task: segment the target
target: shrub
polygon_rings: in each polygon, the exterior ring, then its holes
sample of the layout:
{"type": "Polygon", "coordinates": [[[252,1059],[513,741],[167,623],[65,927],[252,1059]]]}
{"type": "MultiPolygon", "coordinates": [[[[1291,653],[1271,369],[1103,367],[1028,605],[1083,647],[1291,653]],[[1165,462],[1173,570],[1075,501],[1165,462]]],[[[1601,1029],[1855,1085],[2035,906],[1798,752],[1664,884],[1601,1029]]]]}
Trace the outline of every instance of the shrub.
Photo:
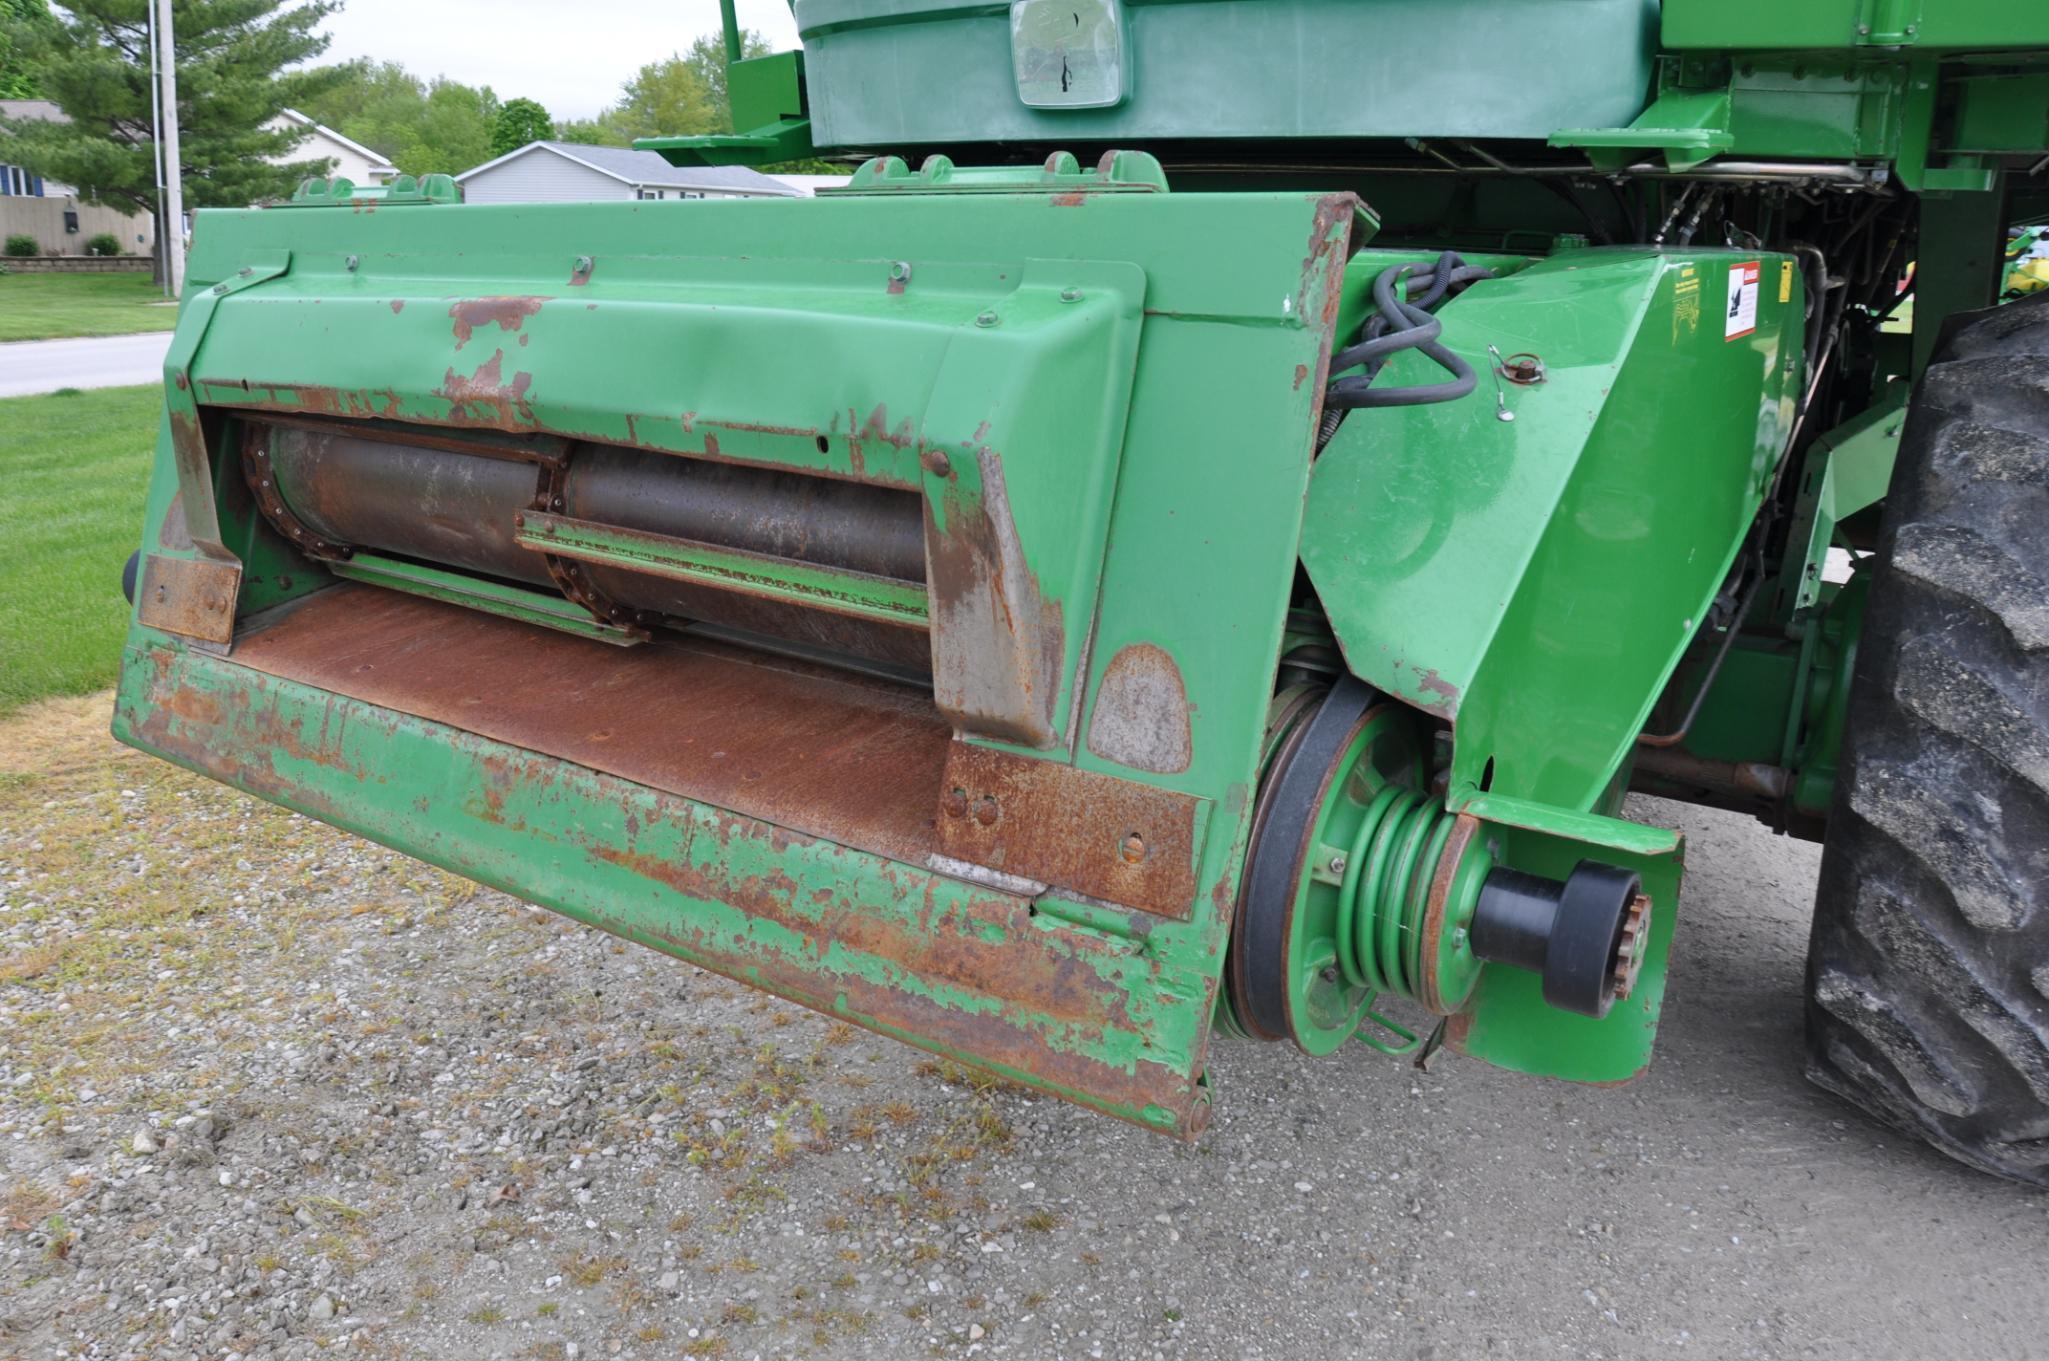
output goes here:
{"type": "Polygon", "coordinates": [[[5,241],[4,252],[7,257],[17,258],[34,257],[42,254],[42,247],[35,236],[23,233],[10,234],[5,241]]]}
{"type": "Polygon", "coordinates": [[[87,255],[99,257],[113,257],[122,254],[122,248],[119,240],[113,233],[103,233],[92,236],[86,243],[85,250],[87,255]]]}

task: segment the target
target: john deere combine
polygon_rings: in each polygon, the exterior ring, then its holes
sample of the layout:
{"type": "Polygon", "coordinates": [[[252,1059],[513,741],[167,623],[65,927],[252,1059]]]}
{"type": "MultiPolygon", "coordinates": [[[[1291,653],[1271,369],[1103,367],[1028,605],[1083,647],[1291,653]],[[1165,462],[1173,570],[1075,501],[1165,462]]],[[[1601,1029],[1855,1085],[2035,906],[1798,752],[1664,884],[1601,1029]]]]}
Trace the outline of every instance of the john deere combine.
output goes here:
{"type": "Polygon", "coordinates": [[[805,50],[731,65],[736,135],[649,142],[676,163],[844,159],[853,182],[813,199],[463,207],[449,182],[313,183],[277,210],[202,214],[175,345],[115,724],[124,741],[575,918],[992,1073],[1182,1136],[1206,1119],[1212,1038],[1461,1053],[1526,1072],[1607,1084],[1649,1062],[1681,900],[1681,838],[1617,816],[1629,788],[1734,807],[1827,845],[1810,974],[1815,1079],[1982,1169],[2049,1183],[2049,303],[1997,308],[2008,227],[2049,212],[2049,8],[1980,0],[1222,0],[796,0],[805,50]]]}

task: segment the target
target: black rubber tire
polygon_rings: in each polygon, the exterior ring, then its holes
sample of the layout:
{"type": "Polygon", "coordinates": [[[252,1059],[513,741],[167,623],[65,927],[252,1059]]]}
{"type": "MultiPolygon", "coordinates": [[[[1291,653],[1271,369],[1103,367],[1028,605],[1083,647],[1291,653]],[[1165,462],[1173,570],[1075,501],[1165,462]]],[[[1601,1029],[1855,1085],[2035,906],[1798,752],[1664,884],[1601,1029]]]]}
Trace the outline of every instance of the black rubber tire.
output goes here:
{"type": "Polygon", "coordinates": [[[1912,400],[1888,499],[1823,862],[1808,967],[1808,1073],[1813,1081],[1972,1167],[2034,1185],[2049,1186],[2049,297],[1957,319],[1912,400]]]}

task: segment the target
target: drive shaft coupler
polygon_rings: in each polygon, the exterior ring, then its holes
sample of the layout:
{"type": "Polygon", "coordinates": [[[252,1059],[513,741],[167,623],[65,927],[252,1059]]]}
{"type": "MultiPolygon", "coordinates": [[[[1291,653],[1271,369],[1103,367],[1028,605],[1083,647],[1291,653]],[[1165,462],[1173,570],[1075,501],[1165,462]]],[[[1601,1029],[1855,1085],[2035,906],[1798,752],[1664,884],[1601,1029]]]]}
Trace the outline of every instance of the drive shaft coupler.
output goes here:
{"type": "Polygon", "coordinates": [[[1581,861],[1564,882],[1507,868],[1493,868],[1483,882],[1471,916],[1470,943],[1476,957],[1540,974],[1547,1004],[1588,1017],[1604,1017],[1614,1002],[1628,996],[1641,965],[1650,904],[1636,873],[1595,861],[1581,861]]]}

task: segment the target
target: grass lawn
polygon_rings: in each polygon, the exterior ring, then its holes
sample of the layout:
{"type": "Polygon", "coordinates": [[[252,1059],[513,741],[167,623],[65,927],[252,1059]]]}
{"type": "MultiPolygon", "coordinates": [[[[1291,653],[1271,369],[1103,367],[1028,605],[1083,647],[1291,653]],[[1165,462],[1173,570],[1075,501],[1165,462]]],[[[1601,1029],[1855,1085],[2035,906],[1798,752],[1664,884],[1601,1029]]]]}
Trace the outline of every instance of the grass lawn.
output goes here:
{"type": "Polygon", "coordinates": [[[162,405],[161,389],[151,386],[0,400],[0,468],[5,470],[7,492],[0,505],[0,715],[45,696],[86,694],[112,684],[130,611],[120,592],[121,567],[140,542],[146,487],[162,405]]]}
{"type": "Polygon", "coordinates": [[[177,312],[173,307],[150,305],[164,301],[161,290],[147,272],[110,274],[0,274],[0,342],[124,334],[175,329],[177,312]]]}

